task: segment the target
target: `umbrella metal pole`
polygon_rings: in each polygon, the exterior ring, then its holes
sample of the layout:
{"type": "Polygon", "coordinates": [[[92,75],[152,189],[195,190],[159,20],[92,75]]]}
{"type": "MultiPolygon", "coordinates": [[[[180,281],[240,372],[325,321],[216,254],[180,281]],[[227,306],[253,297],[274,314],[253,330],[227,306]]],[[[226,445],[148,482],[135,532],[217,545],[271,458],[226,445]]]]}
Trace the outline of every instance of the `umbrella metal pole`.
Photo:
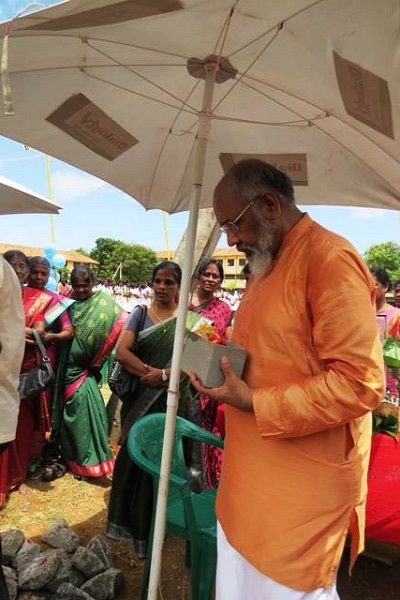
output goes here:
{"type": "Polygon", "coordinates": [[[217,63],[210,63],[206,68],[205,82],[202,109],[200,115],[196,143],[194,174],[191,195],[191,201],[184,258],[181,288],[171,367],[171,372],[167,400],[166,418],[163,442],[163,447],[160,470],[160,478],[157,499],[151,565],[147,600],[156,600],[161,571],[163,542],[164,543],[169,477],[175,430],[175,424],[179,398],[180,367],[183,349],[188,301],[190,289],[191,277],[200,201],[209,131],[211,126],[211,109],[217,63]]]}

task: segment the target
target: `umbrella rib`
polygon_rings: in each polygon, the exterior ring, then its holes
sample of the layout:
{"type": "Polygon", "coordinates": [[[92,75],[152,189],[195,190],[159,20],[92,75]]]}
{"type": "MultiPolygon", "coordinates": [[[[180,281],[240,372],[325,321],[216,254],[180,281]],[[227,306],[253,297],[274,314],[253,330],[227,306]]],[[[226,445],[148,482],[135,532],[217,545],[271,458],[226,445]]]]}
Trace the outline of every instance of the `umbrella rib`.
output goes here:
{"type": "Polygon", "coordinates": [[[263,48],[249,64],[243,73],[241,73],[230,88],[220,99],[213,108],[213,112],[217,108],[223,103],[227,96],[231,94],[235,87],[241,83],[243,78],[244,78],[251,67],[257,62],[260,57],[275,40],[279,34],[282,28],[278,28],[271,40],[269,40],[263,48]]]}
{"type": "MultiPolygon", "coordinates": [[[[370,162],[368,162],[350,148],[330,133],[319,127],[314,122],[310,124],[317,128],[320,133],[324,135],[330,139],[335,143],[345,150],[368,168],[368,170],[372,171],[383,181],[390,184],[394,188],[393,183],[383,176],[383,174],[376,169],[370,162]]],[[[350,126],[352,130],[366,140],[370,144],[374,144],[374,142],[368,138],[365,134],[355,129],[354,127],[350,126]]],[[[379,146],[375,143],[376,148],[377,148],[385,155],[381,158],[389,157],[393,160],[397,160],[390,155],[387,151],[379,146]]],[[[331,117],[338,120],[341,123],[349,127],[349,124],[344,122],[343,120],[336,116],[332,114],[327,114],[327,118],[331,117]]]]}
{"type": "MultiPolygon", "coordinates": [[[[377,170],[372,168],[370,164],[365,162],[363,159],[341,141],[318,125],[318,122],[329,118],[333,118],[350,129],[356,134],[363,137],[367,143],[374,143],[365,133],[358,130],[350,123],[346,122],[341,118],[325,109],[286,91],[280,89],[273,86],[269,86],[309,105],[316,109],[321,111],[321,115],[311,118],[305,117],[298,112],[257,89],[242,81],[242,85],[245,85],[254,91],[264,96],[274,103],[284,108],[299,117],[299,121],[276,122],[274,123],[254,121],[248,121],[244,119],[230,119],[233,121],[240,123],[281,126],[301,126],[302,121],[308,127],[313,126],[317,128],[319,132],[329,138],[335,143],[350,153],[376,173],[382,180],[385,180],[377,170]]],[[[389,154],[386,150],[378,146],[381,152],[393,159],[394,157],[389,154]]],[[[217,120],[225,120],[230,118],[214,116],[212,117],[217,120]]]]}
{"type": "Polygon", "coordinates": [[[214,110],[223,103],[225,99],[243,79],[254,65],[276,39],[283,29],[285,23],[302,13],[325,1],[326,0],[316,0],[312,4],[297,11],[282,21],[270,28],[262,34],[228,55],[230,60],[233,56],[257,42],[273,31],[276,30],[272,38],[266,42],[266,43],[245,69],[235,81],[231,87],[222,98],[220,98],[217,104],[212,108],[214,110]]]}
{"type": "Polygon", "coordinates": [[[284,24],[292,20],[296,17],[305,12],[312,9],[317,5],[327,1],[325,0],[316,0],[310,4],[296,11],[289,16],[285,18],[278,23],[274,25],[252,40],[229,54],[228,57],[230,58],[236,54],[240,53],[242,50],[246,49],[253,44],[257,42],[264,37],[276,29],[279,31],[283,28],[284,24]]]}
{"type": "MultiPolygon", "coordinates": [[[[292,92],[276,86],[270,83],[261,80],[255,77],[251,76],[246,76],[247,79],[258,83],[271,89],[281,93],[307,104],[307,106],[311,107],[326,113],[327,111],[311,101],[300,96],[292,92]]],[[[248,88],[257,93],[261,94],[282,107],[287,108],[285,104],[278,101],[249,83],[248,81],[244,81],[242,77],[241,81],[242,85],[248,88]]],[[[287,109],[292,111],[295,114],[299,116],[293,109],[287,109]]]]}
{"type": "MultiPolygon", "coordinates": [[[[196,119],[189,129],[180,134],[173,132],[174,125],[179,117],[180,113],[183,112],[183,107],[178,111],[174,118],[170,127],[161,145],[157,158],[156,158],[152,176],[151,176],[149,188],[149,195],[151,195],[152,188],[157,174],[158,166],[160,162],[169,137],[171,135],[187,135],[189,132],[192,136],[195,134],[190,133],[191,129],[198,123],[198,119],[196,119]]],[[[198,79],[195,84],[190,93],[191,94],[200,82],[198,79]]]]}
{"type": "Polygon", "coordinates": [[[163,92],[174,100],[178,101],[182,105],[188,106],[193,112],[197,112],[194,108],[187,103],[187,100],[183,101],[175,95],[153,81],[147,77],[139,73],[135,69],[129,68],[119,61],[102,51],[92,45],[87,41],[88,46],[101,55],[108,58],[121,67],[133,74],[158,90],[163,92]]]}
{"type": "Polygon", "coordinates": [[[300,127],[298,126],[308,127],[315,121],[325,119],[328,115],[324,114],[313,118],[299,118],[298,120],[288,121],[276,121],[278,122],[245,119],[223,116],[217,116],[213,115],[213,120],[218,121],[227,121],[240,124],[259,125],[272,126],[295,127],[293,126],[300,127]]]}
{"type": "Polygon", "coordinates": [[[241,0],[236,0],[235,5],[231,9],[222,27],[218,38],[215,44],[213,54],[217,54],[220,59],[222,54],[225,43],[227,39],[229,27],[231,23],[234,12],[236,8],[240,1],[241,0]],[[220,46],[219,50],[216,49],[220,46]]]}
{"type": "MultiPolygon", "coordinates": [[[[260,81],[258,79],[258,83],[262,83],[273,89],[285,94],[292,98],[296,99],[321,112],[320,116],[309,118],[305,117],[300,113],[282,103],[247,83],[242,81],[242,85],[248,87],[253,91],[262,95],[267,98],[272,102],[282,107],[298,117],[306,121],[311,126],[317,126],[315,122],[323,120],[326,118],[333,117],[341,123],[362,137],[370,143],[371,139],[365,133],[360,131],[350,122],[345,121],[339,116],[334,114],[330,111],[295,94],[260,81]]],[[[274,123],[275,125],[279,125],[282,123],[274,123]]],[[[380,149],[387,154],[387,152],[381,148],[380,149]]],[[[295,121],[292,125],[296,125],[295,121]]],[[[319,127],[318,130],[323,131],[319,127]]],[[[328,134],[324,131],[327,136],[328,134]]]]}
{"type": "MultiPolygon", "coordinates": [[[[155,53],[159,55],[163,55],[181,59],[185,61],[187,60],[187,56],[170,51],[158,49],[143,45],[134,44],[123,42],[116,40],[111,40],[103,38],[93,37],[89,38],[85,37],[81,37],[82,43],[85,43],[95,50],[102,51],[88,43],[90,39],[91,42],[96,42],[103,43],[111,45],[122,46],[126,48],[144,50],[150,53],[155,53]]],[[[74,35],[72,39],[77,39],[74,35]]],[[[71,37],[70,35],[65,37],[71,37]]]]}
{"type": "MultiPolygon", "coordinates": [[[[153,97],[148,95],[125,87],[110,81],[103,79],[100,77],[86,71],[86,69],[82,69],[88,77],[90,77],[96,80],[116,88],[137,96],[174,109],[183,112],[194,115],[198,114],[196,110],[189,107],[185,107],[188,105],[181,106],[179,107],[173,104],[153,97]]],[[[184,104],[184,101],[180,101],[177,99],[180,103],[184,104]]]]}

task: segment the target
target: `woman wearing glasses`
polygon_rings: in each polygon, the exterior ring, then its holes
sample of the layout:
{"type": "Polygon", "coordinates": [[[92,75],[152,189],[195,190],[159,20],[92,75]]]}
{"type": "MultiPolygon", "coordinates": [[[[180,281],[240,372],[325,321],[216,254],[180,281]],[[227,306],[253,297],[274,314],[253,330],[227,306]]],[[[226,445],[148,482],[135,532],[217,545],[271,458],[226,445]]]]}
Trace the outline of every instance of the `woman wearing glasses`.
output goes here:
{"type": "MultiPolygon", "coordinates": [[[[213,259],[207,258],[201,262],[196,274],[197,286],[188,308],[213,322],[216,333],[221,337],[223,342],[226,342],[227,330],[231,322],[232,314],[231,308],[225,301],[215,297],[216,292],[220,289],[224,276],[222,264],[213,259]]],[[[207,396],[201,395],[200,400],[202,427],[223,438],[224,433],[223,426],[223,407],[219,408],[218,404],[210,400],[207,396]]],[[[203,445],[203,456],[206,484],[210,488],[216,487],[219,481],[222,459],[222,450],[208,445],[203,445]]]]}

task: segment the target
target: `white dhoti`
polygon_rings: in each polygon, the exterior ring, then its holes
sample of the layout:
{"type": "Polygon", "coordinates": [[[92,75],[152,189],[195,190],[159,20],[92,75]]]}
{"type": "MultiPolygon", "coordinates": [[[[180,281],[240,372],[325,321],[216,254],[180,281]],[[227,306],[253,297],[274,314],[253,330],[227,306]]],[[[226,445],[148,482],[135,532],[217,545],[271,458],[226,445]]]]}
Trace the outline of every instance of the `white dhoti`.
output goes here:
{"type": "Polygon", "coordinates": [[[336,588],[336,581],[330,588],[319,588],[310,592],[299,591],[285,586],[278,583],[259,571],[237,552],[228,542],[220,524],[217,523],[217,544],[218,552],[216,582],[216,600],[340,600],[336,588]]]}

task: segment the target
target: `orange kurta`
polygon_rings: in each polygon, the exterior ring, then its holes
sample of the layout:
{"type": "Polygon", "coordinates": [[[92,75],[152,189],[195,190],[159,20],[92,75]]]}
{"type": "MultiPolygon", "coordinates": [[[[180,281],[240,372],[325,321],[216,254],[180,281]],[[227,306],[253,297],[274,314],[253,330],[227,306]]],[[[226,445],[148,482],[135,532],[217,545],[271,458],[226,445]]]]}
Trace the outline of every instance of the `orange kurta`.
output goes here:
{"type": "Polygon", "coordinates": [[[382,352],[377,330],[373,300],[374,287],[367,268],[352,246],[345,240],[323,228],[304,215],[300,222],[286,236],[278,257],[268,275],[250,283],[236,315],[233,342],[247,348],[249,354],[243,379],[254,389],[254,415],[226,406],[226,442],[222,476],[217,501],[217,515],[230,543],[255,567],[279,583],[295,589],[307,591],[330,585],[337,570],[348,529],[353,533],[353,557],[362,549],[363,541],[367,467],[371,435],[371,410],[379,404],[384,390],[382,352]]]}

